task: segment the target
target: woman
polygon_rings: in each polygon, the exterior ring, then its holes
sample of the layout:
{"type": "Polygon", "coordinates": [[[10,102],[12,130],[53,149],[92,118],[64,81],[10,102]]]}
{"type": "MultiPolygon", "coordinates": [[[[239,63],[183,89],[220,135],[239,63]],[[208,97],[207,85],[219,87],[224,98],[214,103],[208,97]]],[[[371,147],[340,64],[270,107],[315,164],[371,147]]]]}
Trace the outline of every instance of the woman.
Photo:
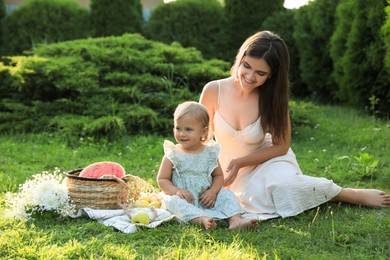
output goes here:
{"type": "Polygon", "coordinates": [[[219,159],[223,170],[225,179],[224,185],[229,188],[236,194],[247,213],[264,214],[269,217],[286,217],[293,216],[328,201],[339,201],[371,207],[390,207],[390,194],[374,189],[362,189],[342,188],[331,181],[324,178],[317,178],[303,175],[296,160],[295,156],[290,147],[291,141],[291,129],[288,109],[289,87],[288,77],[289,65],[289,56],[287,48],[284,42],[279,36],[268,31],[262,31],[251,36],[243,43],[237,55],[229,78],[209,82],[204,88],[199,101],[206,106],[210,115],[210,128],[221,148],[219,159]]]}

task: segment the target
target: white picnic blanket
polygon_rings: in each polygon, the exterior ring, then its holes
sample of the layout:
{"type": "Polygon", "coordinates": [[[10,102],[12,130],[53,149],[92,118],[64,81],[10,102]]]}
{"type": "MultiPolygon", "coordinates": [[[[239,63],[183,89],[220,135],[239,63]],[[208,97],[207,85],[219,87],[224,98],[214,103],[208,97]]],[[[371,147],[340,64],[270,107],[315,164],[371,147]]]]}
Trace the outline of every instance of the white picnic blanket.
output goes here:
{"type": "Polygon", "coordinates": [[[136,223],[137,224],[132,224],[130,218],[123,209],[111,210],[94,209],[88,208],[82,208],[82,214],[84,213],[91,219],[95,220],[104,225],[112,227],[119,231],[123,232],[128,234],[137,232],[137,226],[142,226],[150,228],[154,228],[162,223],[171,220],[176,216],[164,209],[157,208],[154,213],[150,208],[134,208],[129,211],[130,216],[141,210],[146,212],[152,220],[148,225],[136,223]],[[158,214],[154,217],[155,212],[158,214]]]}
{"type": "MultiPolygon", "coordinates": [[[[123,209],[111,210],[94,209],[88,208],[84,208],[79,211],[78,216],[87,215],[90,219],[95,220],[104,225],[115,228],[117,230],[127,234],[137,232],[137,226],[141,226],[149,228],[154,228],[158,226],[164,222],[169,221],[175,219],[183,224],[183,220],[182,220],[168,211],[164,209],[154,209],[157,214],[156,219],[153,219],[154,215],[153,211],[149,208],[133,208],[130,212],[130,216],[141,210],[146,212],[152,220],[148,225],[138,223],[132,224],[130,219],[123,209]]],[[[279,217],[278,215],[266,214],[247,214],[249,213],[241,215],[246,219],[252,219],[265,220],[279,217]]]]}

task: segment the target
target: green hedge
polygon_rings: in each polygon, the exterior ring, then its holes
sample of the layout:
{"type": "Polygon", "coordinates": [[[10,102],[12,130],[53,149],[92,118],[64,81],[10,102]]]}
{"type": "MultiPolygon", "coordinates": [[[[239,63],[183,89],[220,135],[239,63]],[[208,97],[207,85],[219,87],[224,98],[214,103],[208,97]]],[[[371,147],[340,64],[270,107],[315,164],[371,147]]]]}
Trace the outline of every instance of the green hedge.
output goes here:
{"type": "Polygon", "coordinates": [[[307,87],[311,97],[325,103],[331,103],[337,100],[335,96],[338,88],[337,85],[331,76],[333,69],[333,61],[329,54],[330,43],[330,39],[334,29],[335,19],[335,11],[338,4],[339,0],[318,0],[302,7],[295,13],[295,25],[294,36],[300,59],[299,66],[301,79],[307,87]]]}
{"type": "Polygon", "coordinates": [[[104,136],[115,137],[122,134],[157,133],[170,133],[172,126],[172,114],[177,104],[185,100],[198,100],[200,91],[208,81],[227,76],[229,68],[227,62],[216,60],[204,60],[200,52],[193,48],[184,48],[177,44],[168,45],[148,40],[137,34],[126,34],[119,37],[112,37],[78,40],[40,46],[35,49],[32,56],[17,56],[4,58],[0,66],[0,92],[4,93],[0,101],[0,131],[21,131],[25,132],[52,131],[60,132],[67,136],[99,137],[104,136]]]}
{"type": "Polygon", "coordinates": [[[90,3],[91,16],[90,17],[93,34],[95,37],[106,36],[119,36],[125,33],[141,33],[142,17],[142,6],[140,0],[91,0],[90,3]]]}
{"type": "Polygon", "coordinates": [[[226,27],[226,19],[223,7],[218,0],[178,0],[170,3],[158,5],[153,11],[145,28],[145,33],[148,38],[169,44],[176,41],[185,47],[195,47],[202,52],[205,58],[233,59],[226,56],[226,49],[229,48],[226,27]]]}
{"type": "Polygon", "coordinates": [[[67,0],[26,0],[21,6],[6,16],[2,22],[3,28],[2,53],[8,55],[22,54],[24,51],[29,50],[41,44],[45,44],[74,39],[85,38],[89,36],[89,11],[73,1],[67,0]]]}
{"type": "Polygon", "coordinates": [[[357,107],[367,107],[370,112],[374,113],[386,118],[390,117],[390,93],[389,84],[390,72],[386,70],[384,62],[385,52],[384,43],[380,33],[382,27],[385,22],[385,8],[387,5],[386,0],[345,0],[340,2],[337,8],[335,30],[332,36],[331,43],[330,53],[334,63],[334,70],[332,75],[338,86],[337,96],[341,101],[357,107]]]}

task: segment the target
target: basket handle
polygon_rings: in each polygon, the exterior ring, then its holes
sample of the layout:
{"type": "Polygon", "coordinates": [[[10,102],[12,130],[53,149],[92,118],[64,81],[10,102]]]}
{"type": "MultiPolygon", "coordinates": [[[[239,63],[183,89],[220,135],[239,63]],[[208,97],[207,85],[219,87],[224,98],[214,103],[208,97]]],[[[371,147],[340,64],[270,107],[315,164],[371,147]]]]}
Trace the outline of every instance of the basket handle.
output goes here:
{"type": "Polygon", "coordinates": [[[126,182],[114,175],[103,175],[103,176],[99,178],[101,179],[112,179],[116,181],[124,188],[128,190],[130,189],[128,185],[127,186],[126,182]]]}

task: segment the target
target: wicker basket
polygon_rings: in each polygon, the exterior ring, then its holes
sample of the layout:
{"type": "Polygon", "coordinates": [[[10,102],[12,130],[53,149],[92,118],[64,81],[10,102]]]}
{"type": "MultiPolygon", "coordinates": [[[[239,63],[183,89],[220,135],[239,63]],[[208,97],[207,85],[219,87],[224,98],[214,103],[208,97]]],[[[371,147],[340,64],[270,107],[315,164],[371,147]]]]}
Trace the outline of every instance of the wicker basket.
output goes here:
{"type": "Polygon", "coordinates": [[[144,180],[136,176],[129,174],[120,179],[115,176],[106,176],[103,178],[96,179],[92,178],[78,177],[82,170],[83,169],[76,169],[66,173],[67,178],[66,185],[68,189],[69,196],[72,202],[75,206],[77,210],[86,207],[96,209],[119,209],[125,207],[139,198],[142,193],[155,193],[157,192],[152,185],[148,183],[144,180]]]}

